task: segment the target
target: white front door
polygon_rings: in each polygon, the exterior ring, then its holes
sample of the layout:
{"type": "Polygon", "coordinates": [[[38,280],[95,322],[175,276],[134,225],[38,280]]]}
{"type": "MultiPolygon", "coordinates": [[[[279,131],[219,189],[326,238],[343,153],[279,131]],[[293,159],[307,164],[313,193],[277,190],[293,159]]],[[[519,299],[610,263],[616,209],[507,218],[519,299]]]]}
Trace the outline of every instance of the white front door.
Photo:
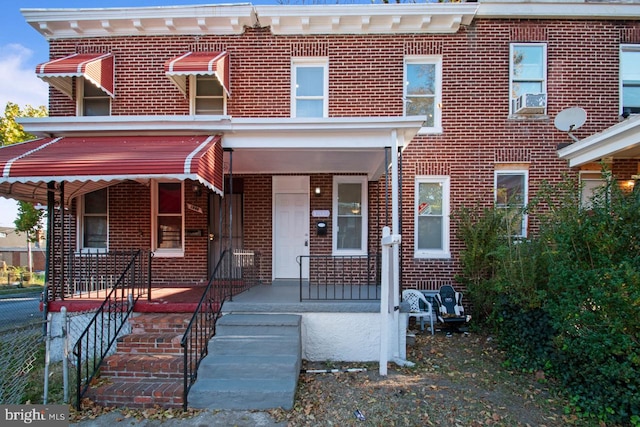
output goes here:
{"type": "MultiPolygon", "coordinates": [[[[309,205],[308,184],[299,190],[304,189],[305,193],[278,192],[287,190],[283,188],[274,188],[274,243],[273,262],[274,270],[273,279],[299,279],[300,272],[299,256],[305,256],[309,254],[309,205]]],[[[304,279],[308,278],[308,259],[303,258],[303,270],[302,274],[304,279]]],[[[291,177],[295,178],[306,178],[308,183],[308,177],[291,177]]]]}

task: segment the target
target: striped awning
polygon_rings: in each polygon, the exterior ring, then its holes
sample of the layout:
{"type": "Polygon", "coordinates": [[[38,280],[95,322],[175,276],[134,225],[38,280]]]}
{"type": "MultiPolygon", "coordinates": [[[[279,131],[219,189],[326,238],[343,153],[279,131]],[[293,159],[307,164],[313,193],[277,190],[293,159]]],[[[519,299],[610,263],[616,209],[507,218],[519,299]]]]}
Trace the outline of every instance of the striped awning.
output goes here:
{"type": "Polygon", "coordinates": [[[185,96],[187,96],[187,77],[191,75],[211,75],[215,76],[223,87],[227,95],[230,96],[230,88],[229,84],[230,80],[229,59],[227,52],[188,52],[170,60],[165,63],[165,73],[176,85],[185,96]]]}
{"type": "Polygon", "coordinates": [[[45,204],[47,199],[47,182],[65,182],[65,205],[74,197],[118,181],[131,180],[146,182],[150,179],[167,180],[195,180],[221,195],[223,191],[223,153],[220,136],[106,136],[45,138],[0,148],[0,195],[21,200],[28,200],[45,204]]]}
{"type": "Polygon", "coordinates": [[[36,73],[39,78],[57,88],[71,98],[73,98],[73,77],[83,77],[98,87],[111,97],[114,97],[114,56],[110,53],[104,53],[100,54],[75,54],[65,57],[53,60],[40,64],[36,68],[36,73]]]}

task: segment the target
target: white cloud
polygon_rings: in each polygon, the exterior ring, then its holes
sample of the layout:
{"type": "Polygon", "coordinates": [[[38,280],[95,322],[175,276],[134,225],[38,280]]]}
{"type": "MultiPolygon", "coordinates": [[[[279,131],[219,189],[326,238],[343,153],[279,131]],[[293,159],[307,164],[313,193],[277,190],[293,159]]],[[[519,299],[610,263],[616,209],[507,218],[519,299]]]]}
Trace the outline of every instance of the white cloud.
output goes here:
{"type": "Polygon", "coordinates": [[[31,65],[30,60],[34,52],[19,44],[7,44],[0,47],[0,107],[3,113],[7,102],[11,102],[17,104],[22,108],[28,105],[35,107],[48,104],[48,85],[36,77],[35,69],[35,65],[31,65]]]}

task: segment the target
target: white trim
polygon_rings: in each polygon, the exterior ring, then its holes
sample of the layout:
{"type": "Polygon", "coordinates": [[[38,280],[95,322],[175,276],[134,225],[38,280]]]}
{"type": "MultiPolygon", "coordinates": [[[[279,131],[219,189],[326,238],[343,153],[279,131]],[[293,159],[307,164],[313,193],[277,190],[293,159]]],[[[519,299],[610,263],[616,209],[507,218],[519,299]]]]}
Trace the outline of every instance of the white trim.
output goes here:
{"type": "MultiPolygon", "coordinates": [[[[329,74],[328,59],[327,57],[291,57],[291,69],[290,73],[291,77],[290,102],[290,113],[292,118],[298,118],[297,111],[297,101],[306,99],[315,100],[322,99],[322,118],[328,117],[328,105],[329,101],[328,97],[329,91],[328,87],[329,83],[328,74],[329,74]],[[296,89],[297,74],[298,68],[322,68],[323,72],[322,81],[323,89],[321,97],[298,97],[296,89]]],[[[301,117],[302,119],[306,119],[308,117],[301,117]]]]}
{"type": "MultiPolygon", "coordinates": [[[[513,101],[518,98],[514,96],[514,81],[519,82],[529,82],[540,81],[542,88],[540,93],[547,95],[547,82],[548,78],[547,73],[548,64],[547,43],[545,42],[514,42],[509,44],[509,116],[520,116],[513,108],[513,101]],[[521,46],[534,47],[542,47],[542,79],[537,79],[531,78],[529,79],[525,78],[514,80],[514,62],[513,64],[514,49],[521,46]]],[[[546,115],[547,111],[546,104],[544,113],[540,114],[528,114],[525,116],[537,116],[546,115]]]]}
{"type": "Polygon", "coordinates": [[[152,246],[155,257],[184,257],[185,253],[185,206],[184,181],[168,180],[153,180],[151,184],[151,238],[152,246]],[[180,205],[181,209],[181,248],[158,248],[158,236],[157,232],[158,220],[158,185],[166,183],[179,183],[181,187],[181,201],[180,205]]]}
{"type": "MultiPolygon", "coordinates": [[[[528,205],[529,190],[528,186],[529,182],[529,173],[528,169],[495,169],[494,172],[494,183],[493,187],[494,193],[494,206],[496,205],[497,197],[497,181],[498,175],[522,175],[524,178],[524,186],[523,190],[524,194],[524,198],[522,208],[525,209],[528,205]]],[[[527,237],[528,233],[528,216],[525,211],[522,216],[522,220],[521,229],[522,233],[515,236],[516,237],[527,237]]]]}
{"type": "Polygon", "coordinates": [[[414,198],[414,202],[413,206],[414,212],[414,258],[420,258],[447,259],[451,258],[450,247],[450,177],[442,175],[419,175],[415,177],[414,198]],[[419,237],[419,227],[418,223],[419,217],[418,206],[420,199],[419,185],[422,183],[433,183],[440,184],[442,187],[442,249],[421,249],[418,247],[419,237]]]}
{"type": "Polygon", "coordinates": [[[443,79],[442,69],[443,67],[443,57],[440,55],[424,55],[420,56],[414,55],[409,55],[404,57],[403,72],[403,116],[413,118],[417,118],[420,116],[406,116],[407,97],[406,90],[408,84],[407,67],[408,64],[431,64],[435,65],[435,78],[434,115],[434,126],[430,127],[424,126],[425,119],[423,125],[417,134],[439,134],[443,132],[442,125],[442,101],[443,79]]]}
{"type": "MultiPolygon", "coordinates": [[[[619,77],[619,114],[623,116],[623,89],[622,66],[622,52],[640,52],[640,44],[620,44],[619,57],[620,70],[619,77]]],[[[637,72],[640,73],[640,64],[633,64],[638,68],[637,72]]],[[[637,114],[636,112],[631,114],[637,114]]]]}
{"type": "Polygon", "coordinates": [[[367,255],[368,251],[368,186],[367,177],[358,175],[348,176],[341,176],[333,175],[332,208],[332,253],[334,256],[343,255],[367,255]],[[337,245],[339,228],[338,223],[338,186],[341,184],[361,184],[361,190],[360,215],[362,221],[361,228],[361,245],[360,249],[338,249],[337,245]]]}
{"type": "Polygon", "coordinates": [[[218,98],[222,98],[222,108],[223,112],[221,115],[226,117],[227,107],[227,97],[226,90],[220,81],[220,79],[213,73],[209,74],[191,74],[187,76],[189,79],[189,103],[190,115],[197,116],[202,116],[205,114],[197,114],[196,109],[197,77],[208,77],[215,81],[219,84],[222,89],[222,97],[210,97],[211,99],[218,98]]]}

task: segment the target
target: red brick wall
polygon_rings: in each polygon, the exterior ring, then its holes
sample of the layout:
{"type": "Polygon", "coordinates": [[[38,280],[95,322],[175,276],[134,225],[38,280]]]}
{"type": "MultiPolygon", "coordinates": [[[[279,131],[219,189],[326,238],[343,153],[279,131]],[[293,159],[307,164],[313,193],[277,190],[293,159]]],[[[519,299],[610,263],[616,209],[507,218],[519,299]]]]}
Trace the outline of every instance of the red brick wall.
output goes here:
{"type": "MultiPolygon", "coordinates": [[[[185,36],[95,38],[51,41],[52,58],[80,51],[111,51],[116,57],[116,95],[112,107],[113,115],[144,114],[188,115],[188,102],[164,74],[163,62],[188,50],[225,49],[230,55],[232,97],[228,101],[228,114],[237,117],[289,117],[291,56],[321,55],[329,57],[329,116],[398,116],[402,114],[403,61],[404,55],[441,55],[443,59],[442,135],[419,135],[403,154],[402,223],[403,287],[433,288],[452,281],[459,268],[457,259],[462,247],[451,222],[451,260],[417,259],[413,256],[414,175],[448,175],[451,180],[451,211],[478,203],[488,206],[492,204],[495,165],[506,163],[527,163],[529,171],[529,197],[534,195],[543,180],[559,182],[568,165],[557,157],[556,145],[573,140],[553,127],[553,117],[564,108],[579,106],[588,111],[587,123],[573,134],[581,139],[618,122],[618,55],[620,43],[640,43],[640,22],[568,20],[562,21],[480,20],[452,35],[410,35],[272,36],[268,29],[248,28],[242,36],[199,35],[197,39],[185,36]],[[513,42],[547,42],[548,118],[509,119],[509,44],[513,42]]],[[[271,176],[245,175],[245,247],[261,252],[262,277],[271,278],[271,176]]],[[[148,194],[131,206],[129,193],[121,195],[122,214],[114,214],[112,245],[149,244],[148,194]]],[[[201,277],[206,271],[206,238],[187,238],[187,256],[183,259],[156,259],[153,264],[168,275],[179,269],[184,280],[201,277]]],[[[370,184],[370,250],[377,250],[381,226],[391,224],[384,207],[384,181],[370,184]]],[[[311,209],[330,207],[331,175],[311,175],[311,188],[322,187],[322,197],[311,196],[311,209]]],[[[75,115],[75,105],[63,95],[52,89],[50,111],[52,116],[75,115]]],[[[311,253],[330,253],[330,237],[311,239],[311,253]]],[[[187,228],[205,228],[207,216],[187,211],[187,228]]],[[[633,172],[633,164],[623,168],[626,176],[633,172]]],[[[311,236],[315,235],[315,220],[311,218],[311,236]]],[[[329,236],[333,225],[329,219],[329,236]]]]}

